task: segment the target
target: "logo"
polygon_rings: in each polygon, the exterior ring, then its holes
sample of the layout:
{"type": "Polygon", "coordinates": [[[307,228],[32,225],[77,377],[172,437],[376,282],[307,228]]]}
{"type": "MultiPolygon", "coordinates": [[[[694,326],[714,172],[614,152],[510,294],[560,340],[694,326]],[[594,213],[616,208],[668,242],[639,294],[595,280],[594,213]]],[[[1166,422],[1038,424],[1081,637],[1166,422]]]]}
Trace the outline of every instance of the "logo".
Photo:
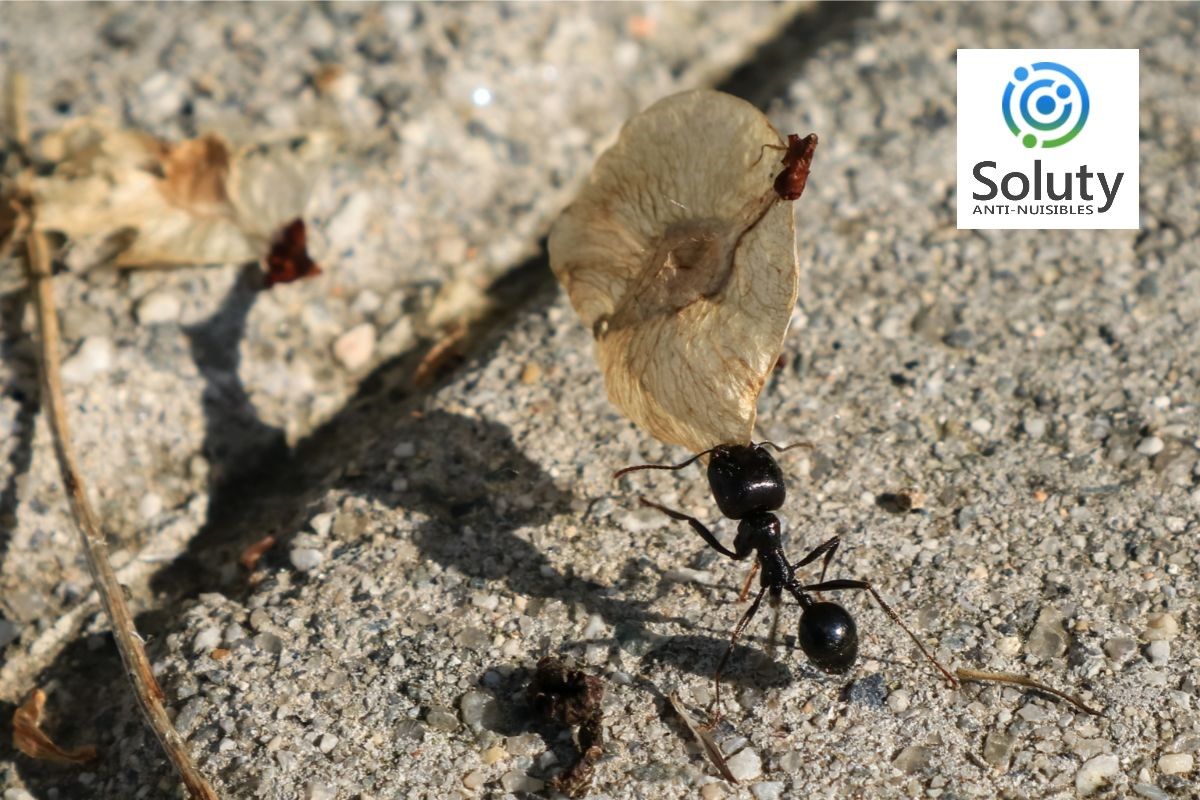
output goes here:
{"type": "Polygon", "coordinates": [[[1021,65],[1013,73],[1014,80],[1008,83],[1003,93],[1002,109],[1005,122],[1013,134],[1019,137],[1026,148],[1037,147],[1040,135],[1042,148],[1051,148],[1063,145],[1075,138],[1083,128],[1088,118],[1090,107],[1089,95],[1083,82],[1073,70],[1057,62],[1041,61],[1032,64],[1033,72],[1021,65]],[[1014,116],[1014,111],[1027,130],[1033,129],[1022,136],[1022,128],[1014,116]]]}
{"type": "Polygon", "coordinates": [[[1137,229],[1139,225],[1139,51],[1112,49],[962,49],[957,52],[957,223],[959,229],[1026,230],[1075,229],[1137,229]]]}

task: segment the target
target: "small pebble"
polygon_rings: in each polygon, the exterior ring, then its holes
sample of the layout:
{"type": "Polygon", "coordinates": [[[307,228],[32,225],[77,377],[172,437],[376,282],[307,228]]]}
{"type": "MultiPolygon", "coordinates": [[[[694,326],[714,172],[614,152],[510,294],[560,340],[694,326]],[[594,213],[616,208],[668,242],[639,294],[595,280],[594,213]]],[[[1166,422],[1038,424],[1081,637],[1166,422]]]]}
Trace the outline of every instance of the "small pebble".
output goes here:
{"type": "Polygon", "coordinates": [[[530,385],[535,383],[540,379],[542,372],[541,367],[535,362],[528,362],[524,367],[521,374],[520,379],[523,384],[530,385]]]}
{"type": "Polygon", "coordinates": [[[498,745],[488,749],[482,753],[481,758],[483,764],[489,766],[509,757],[509,752],[503,747],[498,745]]]}
{"type": "Polygon", "coordinates": [[[1081,766],[1076,775],[1075,782],[1077,793],[1081,795],[1089,795],[1099,790],[1119,774],[1119,762],[1117,756],[1110,754],[1102,754],[1088,760],[1081,766]]]}
{"type": "Polygon", "coordinates": [[[1008,636],[997,639],[996,648],[999,653],[1008,657],[1014,657],[1019,653],[1021,645],[1020,638],[1013,636],[1008,636]]]}
{"type": "Polygon", "coordinates": [[[473,791],[481,787],[486,782],[486,774],[480,770],[474,770],[463,777],[462,782],[466,788],[473,791]]]}
{"type": "Polygon", "coordinates": [[[700,791],[700,796],[702,800],[721,800],[727,795],[719,782],[713,781],[703,786],[700,791]]]}
{"type": "Polygon", "coordinates": [[[295,569],[301,572],[309,572],[319,567],[323,561],[324,555],[322,551],[310,548],[293,548],[289,555],[290,560],[295,569]]]}
{"type": "Polygon", "coordinates": [[[1158,455],[1164,448],[1164,443],[1162,439],[1156,436],[1150,436],[1142,439],[1137,446],[1137,452],[1143,455],[1150,456],[1158,455]]]}
{"type": "Polygon", "coordinates": [[[544,782],[538,779],[528,776],[525,772],[518,770],[512,770],[501,776],[501,785],[506,792],[524,792],[531,793],[541,791],[544,787],[544,782]]]}
{"type": "Polygon", "coordinates": [[[223,634],[223,640],[225,644],[230,645],[234,644],[246,638],[246,634],[242,626],[236,623],[231,623],[225,627],[223,634]]]}
{"type": "Polygon", "coordinates": [[[751,792],[757,800],[778,800],[784,795],[785,783],[777,781],[764,781],[758,783],[751,787],[751,792]]]}
{"type": "Polygon", "coordinates": [[[1004,769],[1008,766],[1015,743],[1015,738],[1005,733],[994,731],[986,736],[983,749],[983,756],[986,761],[994,766],[1004,769]]]}
{"type": "Polygon", "coordinates": [[[148,492],[142,496],[139,502],[138,508],[140,516],[147,521],[155,519],[161,512],[163,508],[163,503],[161,498],[156,492],[148,492]]]}
{"type": "Polygon", "coordinates": [[[1163,612],[1150,615],[1144,635],[1147,641],[1168,641],[1173,639],[1178,635],[1179,629],[1178,623],[1170,613],[1163,612]]]}
{"type": "Polygon", "coordinates": [[[112,342],[106,337],[88,337],[77,351],[62,363],[61,374],[63,381],[67,383],[84,383],[109,370],[113,364],[115,352],[112,342]]]}
{"type": "Polygon", "coordinates": [[[334,356],[340,364],[348,370],[355,371],[365,367],[370,361],[374,353],[376,342],[376,334],[374,326],[369,323],[363,323],[345,332],[334,342],[333,349],[334,356]]]}
{"type": "Polygon", "coordinates": [[[897,689],[889,694],[887,698],[887,705],[892,712],[899,713],[908,709],[911,704],[911,695],[907,690],[901,689],[897,689]]]}
{"type": "Polygon", "coordinates": [[[727,765],[732,775],[739,781],[747,781],[752,780],[760,776],[762,772],[762,762],[757,752],[747,747],[727,759],[727,765]]]}
{"type": "Polygon", "coordinates": [[[324,733],[317,744],[322,753],[328,754],[330,752],[335,748],[339,741],[339,737],[329,733],[324,733]]]}
{"type": "Polygon", "coordinates": [[[1045,435],[1047,428],[1047,423],[1044,418],[1036,416],[1031,416],[1024,419],[1023,424],[1023,429],[1028,436],[1033,439],[1040,439],[1045,435]]]}
{"type": "Polygon", "coordinates": [[[323,537],[329,535],[334,519],[334,514],[330,512],[314,515],[308,523],[314,532],[323,537]]]}
{"type": "Polygon", "coordinates": [[[1155,666],[1164,666],[1168,663],[1170,656],[1170,644],[1162,640],[1150,642],[1146,649],[1146,655],[1148,660],[1155,666]]]}
{"type": "Polygon", "coordinates": [[[970,426],[973,432],[980,435],[986,435],[991,432],[992,426],[991,421],[984,418],[977,418],[970,423],[970,426]]]}
{"type": "Polygon", "coordinates": [[[1149,800],[1172,800],[1171,795],[1156,786],[1143,783],[1132,784],[1132,789],[1134,793],[1149,800]]]}
{"type": "Polygon", "coordinates": [[[1158,762],[1158,768],[1161,773],[1165,775],[1188,774],[1194,769],[1194,756],[1190,753],[1174,753],[1161,756],[1158,762]]]}
{"type": "Polygon", "coordinates": [[[425,719],[426,724],[433,729],[446,732],[452,732],[457,730],[459,726],[458,718],[446,708],[435,707],[430,709],[425,719]]]}
{"type": "Polygon", "coordinates": [[[1104,650],[1107,656],[1113,661],[1120,662],[1131,656],[1137,650],[1137,644],[1135,640],[1129,637],[1115,637],[1107,641],[1104,645],[1104,650]]]}
{"type": "Polygon", "coordinates": [[[196,636],[193,642],[193,650],[198,653],[209,652],[217,647],[221,641],[221,632],[219,628],[211,627],[200,631],[196,636]]]}
{"type": "Polygon", "coordinates": [[[1058,611],[1052,607],[1045,607],[1040,612],[1037,621],[1026,642],[1026,649],[1028,653],[1041,658],[1054,658],[1064,654],[1067,646],[1067,635],[1062,624],[1062,618],[1058,611]]]}
{"type": "Polygon", "coordinates": [[[929,747],[912,745],[902,749],[893,761],[893,766],[908,774],[919,772],[927,768],[930,764],[933,754],[929,747]]]}
{"type": "Polygon", "coordinates": [[[321,782],[313,781],[308,783],[305,789],[305,800],[335,800],[336,796],[336,790],[321,782]]]}
{"type": "Polygon", "coordinates": [[[178,297],[169,291],[159,290],[150,293],[141,299],[137,306],[136,312],[138,323],[145,325],[168,323],[177,321],[182,309],[182,305],[178,297]]]}
{"type": "Polygon", "coordinates": [[[490,695],[483,692],[471,690],[465,693],[460,700],[460,710],[463,723],[475,733],[479,733],[490,724],[494,724],[498,721],[499,711],[495,699],[490,695]]]}

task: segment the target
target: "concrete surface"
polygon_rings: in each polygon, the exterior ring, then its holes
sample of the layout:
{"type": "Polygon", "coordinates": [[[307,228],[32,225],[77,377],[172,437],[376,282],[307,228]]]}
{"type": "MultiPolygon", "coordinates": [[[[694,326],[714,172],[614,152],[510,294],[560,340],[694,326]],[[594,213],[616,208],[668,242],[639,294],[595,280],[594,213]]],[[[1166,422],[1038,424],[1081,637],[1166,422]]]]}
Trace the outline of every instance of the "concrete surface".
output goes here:
{"type": "MultiPolygon", "coordinates": [[[[321,278],[255,295],[230,267],[59,278],[69,345],[105,368],[69,390],[80,453],[128,575],[161,682],[200,765],[228,798],[507,797],[537,792],[571,755],[568,734],[532,720],[524,689],[539,656],[565,653],[605,678],[608,749],[595,774],[593,797],[1076,797],[1195,797],[1200,737],[1196,587],[1200,525],[1200,148],[1198,5],[650,6],[5,6],[0,9],[0,54],[32,74],[35,133],[104,105],[118,109],[128,124],[179,137],[215,125],[277,131],[314,123],[343,127],[347,149],[309,203],[321,278]],[[1029,691],[971,685],[949,692],[867,598],[843,597],[864,633],[859,667],[840,679],[816,673],[787,639],[771,658],[761,621],[732,660],[726,725],[717,732],[745,780],[736,788],[718,780],[665,703],[672,690],[700,707],[734,622],[743,569],[716,556],[682,525],[636,508],[639,492],[716,521],[700,470],[608,479],[620,465],[687,457],[648,439],[608,407],[585,332],[550,279],[538,241],[621,119],[660,96],[708,82],[753,100],[785,131],[818,131],[822,144],[797,215],[803,279],[784,362],[759,403],[762,437],[817,445],[782,458],[792,491],[783,512],[792,554],[841,533],[837,576],[870,578],[952,666],[1027,672],[1106,708],[1099,720],[1029,691]],[[954,59],[956,47],[1141,47],[1142,232],[961,232],[954,229],[954,59]],[[462,359],[429,386],[413,385],[415,363],[462,318],[471,321],[462,359]],[[337,337],[366,321],[379,333],[365,368],[347,371],[332,355],[337,337]],[[339,63],[359,81],[335,99],[316,94],[311,77],[322,63],[339,63]],[[177,319],[138,325],[136,308],[153,291],[178,299],[177,319]],[[928,496],[923,514],[890,514],[879,496],[914,485],[928,496]],[[239,552],[268,533],[280,539],[253,577],[236,565],[239,552]]],[[[0,370],[0,638],[7,676],[35,663],[34,673],[0,684],[0,783],[7,799],[176,797],[173,780],[133,710],[102,620],[86,608],[87,586],[39,413],[21,302],[6,295],[0,370]],[[88,768],[58,768],[13,755],[7,718],[32,684],[50,692],[48,728],[66,744],[96,743],[103,756],[88,768]],[[35,658],[59,618],[79,608],[85,631],[44,665],[35,658]]],[[[786,605],[781,630],[795,632],[797,609],[786,605]]]]}

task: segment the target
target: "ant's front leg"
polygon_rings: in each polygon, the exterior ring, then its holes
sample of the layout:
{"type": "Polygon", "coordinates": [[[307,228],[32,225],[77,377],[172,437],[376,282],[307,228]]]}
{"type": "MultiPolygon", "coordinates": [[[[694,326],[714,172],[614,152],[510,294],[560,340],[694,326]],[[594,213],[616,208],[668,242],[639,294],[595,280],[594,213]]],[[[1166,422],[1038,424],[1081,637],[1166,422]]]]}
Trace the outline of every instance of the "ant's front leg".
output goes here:
{"type": "Polygon", "coordinates": [[[648,500],[643,497],[639,499],[643,506],[657,509],[673,519],[687,522],[697,534],[699,534],[710,547],[731,559],[740,560],[744,559],[752,551],[748,550],[743,553],[738,553],[731,550],[722,545],[712,532],[707,529],[700,521],[695,518],[678,511],[673,510],[648,500]]]}

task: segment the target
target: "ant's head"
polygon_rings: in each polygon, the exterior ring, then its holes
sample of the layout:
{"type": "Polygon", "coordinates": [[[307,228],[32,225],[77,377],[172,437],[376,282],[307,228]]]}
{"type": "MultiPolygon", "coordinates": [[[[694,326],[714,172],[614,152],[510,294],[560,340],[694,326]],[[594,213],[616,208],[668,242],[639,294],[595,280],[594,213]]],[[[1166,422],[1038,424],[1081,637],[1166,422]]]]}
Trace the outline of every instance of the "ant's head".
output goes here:
{"type": "Polygon", "coordinates": [[[753,513],[775,511],[783,505],[786,493],[782,471],[773,457],[763,446],[754,444],[720,445],[712,449],[707,474],[713,496],[723,515],[732,519],[741,519],[753,513]]]}
{"type": "Polygon", "coordinates": [[[827,672],[838,674],[848,671],[856,660],[858,641],[855,623],[849,613],[840,605],[830,602],[816,602],[806,607],[801,617],[799,629],[799,642],[804,652],[815,665],[827,672]]]}

